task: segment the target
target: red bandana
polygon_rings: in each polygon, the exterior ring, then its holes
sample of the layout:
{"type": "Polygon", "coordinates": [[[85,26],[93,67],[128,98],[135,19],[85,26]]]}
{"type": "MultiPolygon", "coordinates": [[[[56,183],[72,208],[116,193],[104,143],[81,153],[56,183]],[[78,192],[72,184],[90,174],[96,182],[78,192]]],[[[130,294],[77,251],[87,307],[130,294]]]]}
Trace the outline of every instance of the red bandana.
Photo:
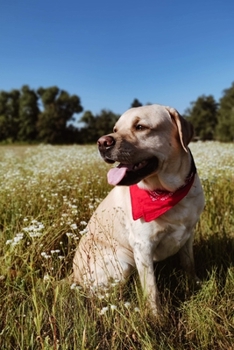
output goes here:
{"type": "Polygon", "coordinates": [[[194,181],[196,171],[197,170],[193,168],[186,180],[185,186],[184,185],[174,192],[165,191],[161,190],[148,191],[140,189],[137,185],[130,186],[130,191],[132,207],[132,211],[133,219],[136,220],[142,217],[147,223],[157,218],[162,215],[173,207],[187,195],[194,181]]]}

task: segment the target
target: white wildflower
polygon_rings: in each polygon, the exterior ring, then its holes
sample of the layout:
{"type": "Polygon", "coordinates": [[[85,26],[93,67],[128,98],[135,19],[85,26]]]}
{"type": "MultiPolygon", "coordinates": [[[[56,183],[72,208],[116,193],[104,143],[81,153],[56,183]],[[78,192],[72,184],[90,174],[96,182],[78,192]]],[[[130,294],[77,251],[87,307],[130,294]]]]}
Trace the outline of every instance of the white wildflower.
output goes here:
{"type": "Polygon", "coordinates": [[[75,290],[73,289],[79,290],[83,288],[75,283],[73,283],[70,288],[70,289],[75,290]]]}
{"type": "Polygon", "coordinates": [[[103,300],[104,299],[104,295],[100,294],[97,294],[98,299],[103,300]]]}
{"type": "Polygon", "coordinates": [[[50,259],[48,258],[52,257],[45,252],[42,252],[41,255],[43,257],[46,259],[50,259]]]}
{"type": "Polygon", "coordinates": [[[104,315],[108,310],[108,307],[103,307],[100,312],[100,315],[104,315]]]}
{"type": "Polygon", "coordinates": [[[77,283],[73,283],[70,288],[71,289],[75,289],[77,285],[75,284],[77,283]]]}
{"type": "Polygon", "coordinates": [[[86,228],[83,230],[79,231],[80,235],[83,235],[88,232],[88,229],[86,228]]]}
{"type": "Polygon", "coordinates": [[[78,228],[76,224],[75,223],[70,225],[71,229],[75,230],[76,229],[78,228]]]}
{"type": "Polygon", "coordinates": [[[46,273],[43,278],[43,281],[47,282],[45,281],[50,281],[50,277],[48,273],[46,273]]]}
{"type": "Polygon", "coordinates": [[[49,251],[51,252],[51,254],[61,253],[60,252],[60,250],[58,249],[54,250],[49,251]]]}
{"type": "Polygon", "coordinates": [[[23,235],[24,237],[23,233],[17,233],[15,237],[13,239],[14,243],[16,244],[23,239],[23,235]]]}
{"type": "Polygon", "coordinates": [[[13,239],[10,239],[6,241],[6,245],[8,245],[12,243],[13,241],[13,239]]]}
{"type": "Polygon", "coordinates": [[[31,238],[38,237],[39,237],[43,234],[42,233],[41,231],[44,229],[44,225],[40,222],[39,222],[36,220],[32,220],[30,225],[24,228],[23,227],[23,231],[28,233],[31,238]]]}
{"type": "Polygon", "coordinates": [[[40,232],[37,231],[33,232],[29,232],[29,236],[32,238],[37,237],[39,237],[43,234],[40,232]]]}
{"type": "MultiPolygon", "coordinates": [[[[73,233],[69,232],[67,232],[66,235],[68,237],[73,237],[75,235],[73,233]]],[[[60,243],[61,243],[61,242],[60,241],[60,243]]]]}
{"type": "Polygon", "coordinates": [[[83,220],[83,221],[80,222],[81,225],[86,226],[87,224],[87,222],[83,220]]]}
{"type": "Polygon", "coordinates": [[[126,308],[129,308],[131,304],[130,302],[125,302],[124,305],[126,308]]]}

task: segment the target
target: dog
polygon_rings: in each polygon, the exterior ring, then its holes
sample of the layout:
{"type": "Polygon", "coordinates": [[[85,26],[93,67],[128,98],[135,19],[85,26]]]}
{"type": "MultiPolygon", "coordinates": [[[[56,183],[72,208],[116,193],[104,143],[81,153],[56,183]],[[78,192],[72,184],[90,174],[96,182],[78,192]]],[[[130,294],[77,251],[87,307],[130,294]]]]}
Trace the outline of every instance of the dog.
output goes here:
{"type": "Polygon", "coordinates": [[[173,108],[156,104],[129,109],[120,117],[113,129],[113,133],[101,137],[97,141],[99,152],[104,161],[110,164],[118,163],[117,167],[111,168],[108,174],[108,182],[115,186],[101,203],[92,216],[87,226],[87,233],[81,238],[73,260],[73,281],[86,287],[97,288],[108,286],[111,281],[125,281],[135,268],[138,272],[142,288],[153,313],[159,316],[163,314],[163,310],[154,275],[154,261],[161,261],[179,252],[182,266],[192,279],[198,280],[195,273],[193,250],[193,234],[194,228],[204,208],[204,196],[193,158],[188,146],[193,136],[193,126],[186,120],[173,108]]]}

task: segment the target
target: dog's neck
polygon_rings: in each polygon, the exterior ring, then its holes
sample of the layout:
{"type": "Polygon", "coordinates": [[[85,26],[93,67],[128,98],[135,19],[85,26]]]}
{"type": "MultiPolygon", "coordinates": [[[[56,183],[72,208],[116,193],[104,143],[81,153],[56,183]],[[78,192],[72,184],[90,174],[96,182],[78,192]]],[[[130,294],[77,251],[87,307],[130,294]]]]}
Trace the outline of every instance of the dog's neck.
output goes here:
{"type": "Polygon", "coordinates": [[[184,152],[180,159],[180,162],[176,162],[173,166],[173,172],[171,168],[171,162],[169,166],[165,166],[165,169],[162,165],[162,169],[155,174],[152,175],[138,183],[138,187],[150,191],[156,191],[158,190],[168,192],[174,192],[186,184],[191,176],[196,173],[196,168],[194,160],[190,150],[188,150],[188,154],[184,152]]]}

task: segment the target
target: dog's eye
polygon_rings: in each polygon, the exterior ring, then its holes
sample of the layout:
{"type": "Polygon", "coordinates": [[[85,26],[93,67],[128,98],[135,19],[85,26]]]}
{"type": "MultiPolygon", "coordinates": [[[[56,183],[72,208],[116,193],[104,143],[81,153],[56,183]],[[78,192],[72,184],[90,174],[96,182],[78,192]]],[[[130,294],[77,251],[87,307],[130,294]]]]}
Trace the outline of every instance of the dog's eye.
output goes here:
{"type": "Polygon", "coordinates": [[[141,131],[146,129],[146,127],[140,124],[136,125],[136,130],[137,130],[141,131]]]}
{"type": "Polygon", "coordinates": [[[114,134],[115,133],[117,132],[117,128],[115,126],[113,129],[114,134]]]}

